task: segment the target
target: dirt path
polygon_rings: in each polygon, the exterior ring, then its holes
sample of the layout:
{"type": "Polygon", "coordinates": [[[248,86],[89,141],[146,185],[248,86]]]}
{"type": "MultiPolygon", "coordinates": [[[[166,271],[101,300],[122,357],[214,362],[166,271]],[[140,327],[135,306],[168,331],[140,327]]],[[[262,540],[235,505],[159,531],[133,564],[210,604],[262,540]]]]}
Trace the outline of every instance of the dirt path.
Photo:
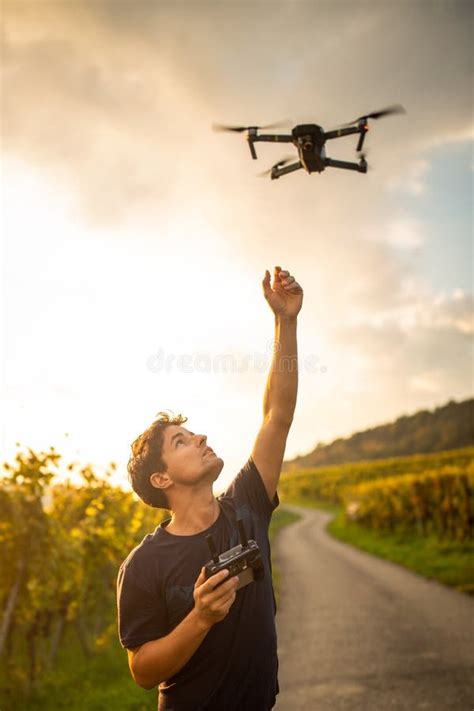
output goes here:
{"type": "Polygon", "coordinates": [[[272,546],[280,567],[280,602],[277,617],[280,692],[274,711],[474,711],[474,599],[417,575],[399,566],[369,555],[331,538],[323,529],[332,516],[325,512],[287,506],[303,515],[302,520],[283,529],[272,546]]]}

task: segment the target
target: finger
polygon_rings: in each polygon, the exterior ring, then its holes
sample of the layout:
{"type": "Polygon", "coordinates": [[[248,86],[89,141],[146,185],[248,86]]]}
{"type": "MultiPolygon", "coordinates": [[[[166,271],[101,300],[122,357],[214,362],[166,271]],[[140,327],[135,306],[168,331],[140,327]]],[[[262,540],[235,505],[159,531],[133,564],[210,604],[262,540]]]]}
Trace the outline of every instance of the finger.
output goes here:
{"type": "Polygon", "coordinates": [[[213,609],[217,611],[221,611],[227,607],[230,607],[233,603],[236,597],[236,590],[234,590],[226,596],[221,598],[218,602],[214,602],[212,605],[213,609]]]}
{"type": "Polygon", "coordinates": [[[285,289],[288,291],[296,292],[303,291],[301,286],[296,282],[293,283],[286,286],[285,285],[285,289]]]}
{"type": "Polygon", "coordinates": [[[197,579],[194,586],[195,588],[200,586],[204,583],[206,579],[205,572],[205,567],[203,566],[197,579]]]}
{"type": "Polygon", "coordinates": [[[271,284],[271,278],[270,271],[266,270],[264,279],[263,279],[262,283],[264,295],[266,298],[272,293],[271,284]]]}
{"type": "Polygon", "coordinates": [[[226,600],[222,600],[219,604],[214,606],[214,609],[218,612],[224,612],[224,610],[229,610],[232,606],[234,604],[237,593],[234,591],[226,600]]]}
{"type": "Polygon", "coordinates": [[[291,283],[295,281],[295,279],[292,275],[289,275],[281,280],[284,285],[291,283]]]}
{"type": "Polygon", "coordinates": [[[215,589],[218,585],[228,577],[229,573],[229,569],[225,569],[213,575],[203,584],[203,592],[210,592],[215,589]]]}
{"type": "Polygon", "coordinates": [[[213,602],[217,602],[226,597],[234,593],[237,587],[238,581],[238,576],[233,576],[228,580],[223,583],[211,593],[208,594],[213,596],[212,597],[213,602]]]}
{"type": "Polygon", "coordinates": [[[279,267],[275,267],[274,275],[273,280],[273,289],[282,287],[282,279],[281,272],[279,267]]]}
{"type": "Polygon", "coordinates": [[[209,607],[215,608],[225,604],[232,596],[236,594],[237,590],[237,586],[232,584],[232,588],[221,591],[222,586],[218,587],[214,592],[208,594],[203,600],[204,604],[209,607]]]}

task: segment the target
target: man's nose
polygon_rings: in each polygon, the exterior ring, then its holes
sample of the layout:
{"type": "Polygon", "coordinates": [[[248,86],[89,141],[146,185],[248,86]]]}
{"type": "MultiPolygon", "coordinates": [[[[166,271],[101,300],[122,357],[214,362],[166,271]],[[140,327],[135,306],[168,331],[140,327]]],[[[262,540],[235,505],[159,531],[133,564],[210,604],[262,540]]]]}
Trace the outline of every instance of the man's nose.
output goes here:
{"type": "Polygon", "coordinates": [[[205,435],[199,434],[197,435],[196,435],[198,446],[203,446],[207,441],[207,436],[205,435]]]}

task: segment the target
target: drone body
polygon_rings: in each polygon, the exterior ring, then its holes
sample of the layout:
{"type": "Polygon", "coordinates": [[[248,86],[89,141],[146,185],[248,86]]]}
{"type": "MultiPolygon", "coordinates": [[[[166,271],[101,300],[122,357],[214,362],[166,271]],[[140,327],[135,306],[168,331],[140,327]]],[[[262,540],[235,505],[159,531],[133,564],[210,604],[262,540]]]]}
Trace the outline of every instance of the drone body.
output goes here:
{"type": "Polygon", "coordinates": [[[293,142],[297,149],[302,166],[308,173],[315,172],[322,172],[325,168],[325,162],[326,156],[324,130],[319,126],[315,124],[305,124],[297,126],[292,130],[293,142]]]}
{"type": "MultiPolygon", "coordinates": [[[[369,129],[368,118],[376,119],[389,114],[406,112],[399,104],[359,118],[352,122],[330,131],[324,131],[322,127],[316,124],[301,124],[294,127],[290,135],[280,134],[258,134],[262,127],[254,126],[244,127],[214,126],[215,130],[222,130],[238,132],[246,131],[250,151],[253,159],[257,159],[254,143],[261,142],[293,143],[298,152],[298,160],[293,163],[291,158],[281,160],[263,174],[270,174],[272,180],[277,179],[283,175],[303,168],[308,174],[315,172],[321,173],[328,167],[334,167],[366,173],[368,167],[362,149],[366,133],[369,129]],[[325,147],[326,141],[356,133],[360,134],[356,151],[360,154],[358,163],[331,159],[327,157],[325,147]]],[[[264,127],[271,128],[276,125],[264,127]]]]}

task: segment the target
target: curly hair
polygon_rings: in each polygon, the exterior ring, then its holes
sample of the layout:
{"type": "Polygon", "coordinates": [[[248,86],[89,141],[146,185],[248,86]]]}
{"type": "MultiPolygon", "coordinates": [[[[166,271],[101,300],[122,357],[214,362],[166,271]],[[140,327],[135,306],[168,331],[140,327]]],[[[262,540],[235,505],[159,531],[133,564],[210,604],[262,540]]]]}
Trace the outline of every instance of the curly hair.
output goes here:
{"type": "Polygon", "coordinates": [[[153,486],[149,477],[156,472],[165,472],[168,468],[162,457],[162,449],[164,438],[164,430],[171,425],[180,425],[187,421],[187,417],[180,415],[170,416],[167,411],[157,412],[157,419],[140,435],[134,441],[131,446],[132,452],[127,465],[129,480],[135,493],[147,504],[152,507],[169,509],[169,504],[165,492],[153,486]]]}

